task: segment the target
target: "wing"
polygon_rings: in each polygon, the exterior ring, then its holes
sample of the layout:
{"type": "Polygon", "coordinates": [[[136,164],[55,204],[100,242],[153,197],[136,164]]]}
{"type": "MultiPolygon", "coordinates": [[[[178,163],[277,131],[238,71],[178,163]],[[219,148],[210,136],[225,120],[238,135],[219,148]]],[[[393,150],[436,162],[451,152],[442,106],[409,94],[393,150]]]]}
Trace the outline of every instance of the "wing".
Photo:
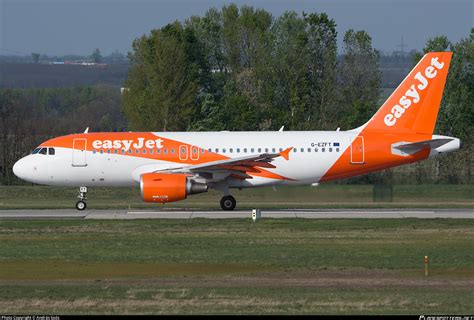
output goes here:
{"type": "Polygon", "coordinates": [[[289,159],[289,154],[293,147],[290,147],[279,153],[267,153],[242,157],[214,161],[196,165],[189,166],[177,167],[170,169],[158,170],[154,172],[185,173],[196,174],[208,180],[222,180],[229,176],[238,179],[252,179],[252,175],[261,175],[262,172],[266,172],[270,173],[264,169],[269,169],[276,168],[271,162],[276,158],[280,156],[287,160],[289,159]]]}

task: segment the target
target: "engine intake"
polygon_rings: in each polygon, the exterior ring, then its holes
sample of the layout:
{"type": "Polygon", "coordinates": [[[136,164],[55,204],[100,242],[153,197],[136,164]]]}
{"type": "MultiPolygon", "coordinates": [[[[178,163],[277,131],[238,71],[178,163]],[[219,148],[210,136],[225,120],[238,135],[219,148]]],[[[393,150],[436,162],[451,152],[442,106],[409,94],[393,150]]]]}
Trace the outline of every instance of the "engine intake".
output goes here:
{"type": "Polygon", "coordinates": [[[143,201],[148,202],[153,202],[164,203],[177,201],[185,199],[188,195],[207,192],[208,188],[207,184],[194,181],[189,175],[183,174],[161,173],[147,173],[140,176],[140,188],[143,201]]]}

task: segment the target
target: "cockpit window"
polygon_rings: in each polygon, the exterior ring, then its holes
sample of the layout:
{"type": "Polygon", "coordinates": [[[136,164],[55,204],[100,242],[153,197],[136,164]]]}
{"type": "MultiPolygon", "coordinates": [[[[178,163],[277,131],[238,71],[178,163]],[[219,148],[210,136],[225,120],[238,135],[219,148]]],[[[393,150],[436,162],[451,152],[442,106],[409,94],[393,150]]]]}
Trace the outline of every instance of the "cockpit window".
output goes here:
{"type": "Polygon", "coordinates": [[[35,154],[39,152],[41,148],[37,148],[33,150],[32,153],[33,154],[35,154]]]}
{"type": "Polygon", "coordinates": [[[51,155],[55,155],[55,149],[53,148],[48,148],[48,154],[51,155]]]}
{"type": "Polygon", "coordinates": [[[39,154],[41,154],[46,155],[47,153],[47,148],[41,148],[41,151],[40,149],[39,154]]]}

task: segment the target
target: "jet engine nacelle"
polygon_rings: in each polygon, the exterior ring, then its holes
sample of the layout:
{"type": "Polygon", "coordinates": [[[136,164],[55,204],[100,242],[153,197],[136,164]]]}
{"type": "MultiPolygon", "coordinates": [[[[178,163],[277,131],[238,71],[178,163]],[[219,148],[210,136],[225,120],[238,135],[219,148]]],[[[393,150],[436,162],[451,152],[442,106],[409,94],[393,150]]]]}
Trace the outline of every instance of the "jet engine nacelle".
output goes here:
{"type": "Polygon", "coordinates": [[[140,176],[140,188],[143,201],[148,202],[164,203],[177,201],[185,199],[189,195],[198,193],[207,192],[208,186],[204,183],[197,182],[188,175],[184,174],[160,173],[147,173],[140,176]]]}

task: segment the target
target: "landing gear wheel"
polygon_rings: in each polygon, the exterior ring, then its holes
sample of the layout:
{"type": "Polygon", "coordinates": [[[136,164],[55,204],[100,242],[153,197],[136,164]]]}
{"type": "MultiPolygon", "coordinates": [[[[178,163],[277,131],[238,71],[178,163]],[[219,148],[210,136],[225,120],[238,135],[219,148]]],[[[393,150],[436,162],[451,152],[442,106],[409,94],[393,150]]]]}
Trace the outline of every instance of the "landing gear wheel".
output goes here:
{"type": "Polygon", "coordinates": [[[236,202],[235,198],[229,195],[223,197],[220,202],[221,208],[224,210],[234,210],[234,209],[236,206],[236,202]]]}
{"type": "Polygon", "coordinates": [[[76,197],[80,200],[76,203],[76,209],[79,210],[85,210],[86,206],[86,202],[85,201],[87,198],[87,194],[88,188],[85,186],[81,186],[79,189],[79,195],[76,197]]]}
{"type": "Polygon", "coordinates": [[[83,201],[78,201],[76,204],[77,211],[78,210],[84,210],[86,207],[87,206],[85,202],[83,201]]]}

